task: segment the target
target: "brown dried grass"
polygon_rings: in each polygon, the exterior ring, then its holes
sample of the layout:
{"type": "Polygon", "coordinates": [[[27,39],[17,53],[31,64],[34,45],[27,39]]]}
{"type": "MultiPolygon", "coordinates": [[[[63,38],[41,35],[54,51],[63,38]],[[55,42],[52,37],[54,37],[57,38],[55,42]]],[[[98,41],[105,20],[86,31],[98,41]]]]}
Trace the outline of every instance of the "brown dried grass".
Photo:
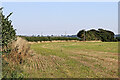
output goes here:
{"type": "Polygon", "coordinates": [[[19,37],[17,37],[17,40],[12,42],[13,43],[9,44],[9,48],[11,48],[11,52],[8,54],[4,54],[3,57],[4,60],[11,63],[12,62],[14,64],[18,63],[16,64],[22,64],[26,58],[26,57],[30,55],[28,54],[30,51],[30,44],[25,40],[19,37]]]}
{"type": "Polygon", "coordinates": [[[54,40],[52,41],[43,41],[39,42],[41,41],[35,42],[28,42],[28,43],[33,44],[37,43],[35,44],[40,43],[45,43],[58,42],[103,42],[99,40],[94,41],[96,40],[92,41],[85,41],[73,40],[66,40],[68,41],[64,40],[54,40]]]}

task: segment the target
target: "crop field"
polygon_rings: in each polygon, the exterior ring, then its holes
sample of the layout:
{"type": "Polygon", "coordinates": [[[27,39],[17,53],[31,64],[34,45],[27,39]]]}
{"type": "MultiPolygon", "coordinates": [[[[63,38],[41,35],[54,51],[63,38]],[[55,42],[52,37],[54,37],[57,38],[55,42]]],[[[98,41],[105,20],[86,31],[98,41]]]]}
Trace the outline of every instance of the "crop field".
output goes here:
{"type": "Polygon", "coordinates": [[[48,43],[37,43],[31,44],[31,49],[34,50],[33,58],[28,60],[31,63],[27,63],[27,66],[25,66],[24,72],[26,75],[26,77],[43,78],[118,78],[118,42],[50,42],[48,43]],[[30,61],[33,60],[35,61],[30,61]]]}

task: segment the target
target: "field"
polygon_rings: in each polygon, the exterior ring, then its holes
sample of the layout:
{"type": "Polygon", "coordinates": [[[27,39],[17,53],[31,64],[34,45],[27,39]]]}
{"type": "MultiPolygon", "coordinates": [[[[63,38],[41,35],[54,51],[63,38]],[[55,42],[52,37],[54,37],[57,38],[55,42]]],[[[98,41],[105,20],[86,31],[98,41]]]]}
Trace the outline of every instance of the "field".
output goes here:
{"type": "Polygon", "coordinates": [[[24,74],[26,74],[25,78],[26,77],[46,78],[88,78],[117,78],[118,76],[118,43],[116,42],[51,42],[49,43],[37,43],[31,44],[31,49],[34,50],[33,58],[28,61],[31,62],[26,64],[28,65],[24,67],[24,74]]]}

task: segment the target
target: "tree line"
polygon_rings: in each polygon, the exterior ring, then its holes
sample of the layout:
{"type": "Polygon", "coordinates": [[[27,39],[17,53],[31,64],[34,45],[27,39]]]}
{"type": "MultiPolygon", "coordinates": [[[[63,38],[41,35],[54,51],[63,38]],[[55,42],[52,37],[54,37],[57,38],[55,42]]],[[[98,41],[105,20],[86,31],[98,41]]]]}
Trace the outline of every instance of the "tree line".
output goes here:
{"type": "Polygon", "coordinates": [[[69,40],[73,40],[88,41],[95,41],[99,40],[103,42],[111,42],[120,41],[120,37],[115,37],[115,35],[112,31],[108,30],[100,29],[96,30],[94,29],[90,29],[92,30],[84,31],[86,30],[81,30],[77,33],[77,37],[62,37],[48,36],[19,36],[22,37],[28,41],[34,42],[35,40],[35,42],[40,41],[46,41],[61,40],[67,40],[65,41],[69,40]]]}
{"type": "Polygon", "coordinates": [[[72,40],[80,40],[76,37],[56,37],[52,36],[54,37],[50,36],[43,37],[33,36],[19,36],[21,37],[27,40],[27,41],[34,42],[41,41],[39,42],[44,41],[48,41],[61,40],[67,40],[65,41],[72,40]]]}

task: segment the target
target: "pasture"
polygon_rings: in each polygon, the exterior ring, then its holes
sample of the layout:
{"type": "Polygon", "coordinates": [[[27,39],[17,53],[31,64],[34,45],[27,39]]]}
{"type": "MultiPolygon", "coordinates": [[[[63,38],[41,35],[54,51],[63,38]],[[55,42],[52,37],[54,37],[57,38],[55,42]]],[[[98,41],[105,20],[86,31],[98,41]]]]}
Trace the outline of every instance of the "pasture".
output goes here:
{"type": "Polygon", "coordinates": [[[118,76],[118,42],[52,42],[48,43],[37,43],[31,44],[31,49],[35,51],[34,52],[32,59],[30,57],[29,61],[30,62],[26,64],[28,65],[24,67],[24,73],[27,75],[24,77],[48,78],[117,78],[118,76]]]}

